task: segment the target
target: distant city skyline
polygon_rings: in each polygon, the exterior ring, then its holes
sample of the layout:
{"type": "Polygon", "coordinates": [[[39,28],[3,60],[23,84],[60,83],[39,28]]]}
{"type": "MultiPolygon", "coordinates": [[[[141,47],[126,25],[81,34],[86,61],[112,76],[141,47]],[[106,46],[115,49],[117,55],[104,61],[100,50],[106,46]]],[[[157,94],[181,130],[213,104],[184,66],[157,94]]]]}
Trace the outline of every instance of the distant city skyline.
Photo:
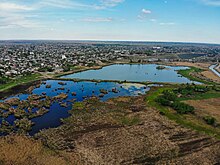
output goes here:
{"type": "Polygon", "coordinates": [[[0,0],[0,40],[39,40],[43,39],[50,40],[90,40],[123,41],[145,41],[168,42],[185,42],[208,43],[215,43],[220,44],[220,0],[60,0],[0,0]]]}

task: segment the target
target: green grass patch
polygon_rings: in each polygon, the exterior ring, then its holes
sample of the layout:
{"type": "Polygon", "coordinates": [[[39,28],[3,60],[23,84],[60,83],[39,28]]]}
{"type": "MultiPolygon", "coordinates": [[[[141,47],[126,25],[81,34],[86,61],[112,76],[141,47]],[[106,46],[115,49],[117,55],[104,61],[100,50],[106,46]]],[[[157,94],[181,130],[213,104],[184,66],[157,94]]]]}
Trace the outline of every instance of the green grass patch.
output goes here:
{"type": "Polygon", "coordinates": [[[0,85],[0,91],[3,91],[9,89],[18,85],[28,83],[34,81],[39,80],[41,75],[39,74],[30,74],[32,75],[28,75],[19,77],[13,79],[9,79],[7,83],[5,84],[0,85]]]}
{"type": "Polygon", "coordinates": [[[139,124],[141,122],[140,118],[136,116],[135,117],[131,117],[125,116],[120,119],[120,123],[123,125],[130,126],[139,124]]]}
{"type": "Polygon", "coordinates": [[[209,91],[209,92],[199,94],[193,95],[195,96],[188,98],[190,97],[186,98],[187,97],[183,98],[178,98],[179,101],[192,100],[200,100],[207,99],[216,98],[220,98],[220,92],[213,91],[209,91]]]}
{"type": "Polygon", "coordinates": [[[168,107],[163,106],[156,102],[156,100],[164,91],[169,90],[173,90],[173,88],[171,87],[169,88],[164,88],[154,89],[149,92],[146,99],[147,102],[150,106],[155,108],[159,110],[161,114],[162,114],[168,118],[168,119],[172,120],[181,125],[187,128],[189,128],[209,135],[214,136],[220,139],[220,129],[206,124],[204,121],[198,119],[192,114],[182,115],[184,114],[179,114],[170,108],[168,107]]]}
{"type": "Polygon", "coordinates": [[[190,67],[189,69],[183,70],[179,70],[178,73],[179,74],[191,80],[191,81],[195,81],[200,82],[206,84],[216,84],[216,83],[204,80],[193,76],[190,74],[194,72],[195,73],[199,73],[203,71],[204,71],[204,70],[194,67],[190,67]]]}
{"type": "Polygon", "coordinates": [[[75,104],[74,102],[73,109],[74,110],[83,110],[85,108],[85,104],[82,102],[76,102],[75,104]]]}

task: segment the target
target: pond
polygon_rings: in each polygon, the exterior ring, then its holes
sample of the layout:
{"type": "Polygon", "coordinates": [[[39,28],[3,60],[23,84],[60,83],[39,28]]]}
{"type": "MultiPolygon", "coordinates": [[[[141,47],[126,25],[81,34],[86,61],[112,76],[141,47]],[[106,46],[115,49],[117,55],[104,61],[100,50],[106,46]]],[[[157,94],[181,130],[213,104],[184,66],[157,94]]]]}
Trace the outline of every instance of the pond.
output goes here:
{"type": "Polygon", "coordinates": [[[156,64],[117,64],[113,65],[107,66],[101,69],[97,70],[90,70],[76,73],[63,76],[60,78],[73,79],[80,79],[91,80],[95,79],[96,80],[113,80],[120,81],[141,82],[146,82],[177,83],[198,83],[196,82],[190,81],[190,80],[182,76],[177,73],[178,70],[183,70],[190,69],[187,67],[182,67],[166,66],[165,65],[163,69],[160,69],[160,66],[156,64]]]}
{"type": "MultiPolygon", "coordinates": [[[[111,98],[122,96],[136,96],[140,94],[144,94],[151,89],[149,85],[149,87],[144,85],[127,83],[122,84],[111,82],[101,82],[99,83],[86,81],[80,82],[69,81],[47,80],[37,87],[29,94],[19,94],[10,97],[4,100],[0,100],[0,116],[0,124],[2,120],[7,121],[10,125],[14,125],[16,120],[20,120],[24,116],[31,120],[34,124],[31,131],[29,133],[33,135],[43,129],[60,126],[61,122],[61,119],[69,116],[68,111],[71,109],[74,102],[78,102],[88,98],[88,97],[95,96],[99,97],[100,99],[104,101],[111,98]],[[36,115],[39,109],[43,109],[48,111],[39,116],[31,118],[30,116],[36,115]],[[19,110],[20,112],[20,108],[26,110],[22,114],[23,116],[16,117],[15,112],[19,110]],[[16,104],[12,103],[7,103],[16,98],[18,100],[16,104]],[[7,109],[1,109],[2,107],[10,105],[7,109]],[[61,93],[64,97],[62,98],[57,98],[61,93]],[[14,112],[9,115],[3,115],[8,112],[14,112]],[[46,98],[48,102],[46,106],[45,102],[46,98]]],[[[16,102],[16,100],[13,101],[16,102]]]]}

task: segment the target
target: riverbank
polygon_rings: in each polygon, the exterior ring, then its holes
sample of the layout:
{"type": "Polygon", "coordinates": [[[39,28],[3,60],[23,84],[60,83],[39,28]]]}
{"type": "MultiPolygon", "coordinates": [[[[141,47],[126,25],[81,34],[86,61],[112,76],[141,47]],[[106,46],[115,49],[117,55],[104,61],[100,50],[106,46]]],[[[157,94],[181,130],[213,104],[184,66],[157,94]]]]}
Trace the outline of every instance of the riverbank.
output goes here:
{"type": "Polygon", "coordinates": [[[215,83],[219,84],[220,82],[220,77],[218,76],[209,69],[209,67],[213,64],[209,63],[199,63],[181,62],[171,62],[173,63],[168,63],[168,65],[175,66],[186,66],[191,67],[190,70],[182,71],[179,73],[186,77],[193,80],[203,82],[201,83],[210,84],[215,84],[215,83]]]}
{"type": "Polygon", "coordinates": [[[0,85],[0,92],[2,92],[6,90],[10,90],[9,89],[17,86],[20,85],[32,82],[39,80],[43,78],[41,75],[42,74],[37,73],[35,74],[24,76],[22,76],[17,78],[11,79],[5,84],[0,85]]]}
{"type": "Polygon", "coordinates": [[[59,79],[59,77],[66,75],[71,74],[88,70],[93,69],[100,69],[105,66],[112,65],[112,63],[108,64],[104,64],[100,66],[86,67],[75,67],[74,70],[68,72],[54,73],[50,73],[41,72],[30,75],[17,77],[14,78],[9,80],[8,83],[0,85],[0,99],[5,97],[11,94],[13,94],[21,90],[26,89],[31,86],[31,83],[35,83],[38,81],[42,81],[48,79],[59,79]]]}
{"type": "MultiPolygon", "coordinates": [[[[16,78],[8,83],[3,85],[0,85],[0,94],[1,98],[10,94],[16,93],[18,90],[16,89],[22,89],[28,87],[33,83],[40,80],[50,79],[61,80],[81,81],[83,80],[75,79],[64,79],[59,77],[64,76],[66,75],[80,72],[90,70],[97,70],[103,68],[103,67],[112,65],[117,64],[130,64],[130,63],[112,62],[114,63],[103,64],[99,66],[87,67],[75,67],[74,70],[68,72],[58,73],[39,73],[27,76],[20,77],[16,79],[16,78]]],[[[211,79],[204,79],[204,75],[202,76],[197,76],[204,72],[202,71],[204,70],[200,70],[197,68],[203,69],[207,69],[208,65],[209,64],[204,64],[184,63],[158,63],[156,64],[175,66],[188,66],[192,67],[191,69],[187,70],[180,71],[179,73],[183,76],[195,81],[201,82],[205,84],[213,84],[216,82],[208,82],[213,80],[211,79]]],[[[101,80],[103,81],[97,80],[91,80],[85,79],[82,81],[87,81],[102,82],[107,80],[101,80]]],[[[145,82],[145,84],[152,84],[157,82],[145,82]]],[[[113,81],[109,80],[108,82],[116,82],[123,83],[120,81],[113,81]]],[[[168,83],[158,83],[161,84],[166,84],[168,83]]],[[[148,64],[153,64],[151,63],[145,63],[148,64]]],[[[131,63],[133,64],[138,64],[136,63],[131,63]]],[[[210,75],[209,72],[208,75],[210,75]]],[[[171,83],[170,83],[169,84],[173,84],[171,83]]]]}

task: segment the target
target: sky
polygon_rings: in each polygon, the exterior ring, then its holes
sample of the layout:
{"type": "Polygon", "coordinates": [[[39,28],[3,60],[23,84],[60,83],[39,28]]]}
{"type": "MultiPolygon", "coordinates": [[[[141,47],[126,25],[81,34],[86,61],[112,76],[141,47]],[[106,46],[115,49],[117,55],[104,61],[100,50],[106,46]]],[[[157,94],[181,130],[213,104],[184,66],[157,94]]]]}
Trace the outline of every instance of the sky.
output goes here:
{"type": "Polygon", "coordinates": [[[183,42],[216,43],[220,43],[220,0],[0,0],[0,40],[10,40],[14,39],[31,40],[35,39],[56,40],[98,40],[143,41],[160,41],[183,42]]]}

